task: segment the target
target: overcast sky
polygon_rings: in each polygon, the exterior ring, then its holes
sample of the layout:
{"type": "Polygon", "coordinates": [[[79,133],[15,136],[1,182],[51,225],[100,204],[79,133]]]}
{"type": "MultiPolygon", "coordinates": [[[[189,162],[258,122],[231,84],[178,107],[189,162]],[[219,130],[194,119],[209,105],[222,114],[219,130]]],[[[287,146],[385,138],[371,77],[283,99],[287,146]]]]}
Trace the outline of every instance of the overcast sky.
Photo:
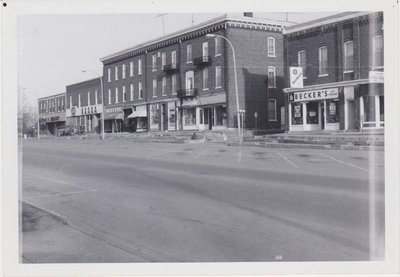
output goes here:
{"type": "MultiPolygon", "coordinates": [[[[84,69],[97,71],[102,75],[102,64],[98,59],[115,52],[158,37],[163,34],[162,18],[156,14],[121,14],[117,15],[26,15],[18,17],[18,76],[19,88],[24,88],[31,105],[36,105],[36,97],[42,97],[65,92],[66,85],[68,85],[96,77],[93,73],[81,73],[84,69]]],[[[197,24],[209,19],[222,15],[221,13],[209,14],[164,14],[164,26],[166,34],[197,24]]],[[[330,15],[333,13],[288,13],[288,20],[299,23],[330,15]]],[[[285,21],[286,13],[254,13],[254,17],[258,17],[285,21]]]]}

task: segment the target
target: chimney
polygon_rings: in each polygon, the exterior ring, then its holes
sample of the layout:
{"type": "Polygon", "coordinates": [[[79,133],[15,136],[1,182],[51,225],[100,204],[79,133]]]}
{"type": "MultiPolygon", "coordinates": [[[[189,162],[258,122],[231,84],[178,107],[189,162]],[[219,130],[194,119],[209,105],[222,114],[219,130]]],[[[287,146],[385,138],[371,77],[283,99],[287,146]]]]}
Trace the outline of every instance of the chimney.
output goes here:
{"type": "Polygon", "coordinates": [[[245,12],[242,14],[246,17],[253,17],[253,12],[245,12]]]}

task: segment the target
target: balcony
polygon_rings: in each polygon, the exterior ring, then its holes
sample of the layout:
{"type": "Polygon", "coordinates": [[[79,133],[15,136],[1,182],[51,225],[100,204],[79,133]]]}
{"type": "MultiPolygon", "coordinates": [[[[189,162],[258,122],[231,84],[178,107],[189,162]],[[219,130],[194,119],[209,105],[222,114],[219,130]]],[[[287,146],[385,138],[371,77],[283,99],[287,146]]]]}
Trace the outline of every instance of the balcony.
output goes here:
{"type": "Polygon", "coordinates": [[[174,73],[178,71],[179,69],[179,64],[177,63],[172,63],[170,64],[164,65],[163,67],[163,71],[168,74],[170,73],[174,73]]]}
{"type": "Polygon", "coordinates": [[[180,98],[185,98],[196,97],[197,95],[197,89],[193,88],[191,89],[187,89],[177,90],[177,97],[180,98]]]}
{"type": "Polygon", "coordinates": [[[202,57],[198,57],[194,59],[194,65],[199,66],[203,66],[207,65],[211,63],[211,56],[200,56],[202,57]]]}

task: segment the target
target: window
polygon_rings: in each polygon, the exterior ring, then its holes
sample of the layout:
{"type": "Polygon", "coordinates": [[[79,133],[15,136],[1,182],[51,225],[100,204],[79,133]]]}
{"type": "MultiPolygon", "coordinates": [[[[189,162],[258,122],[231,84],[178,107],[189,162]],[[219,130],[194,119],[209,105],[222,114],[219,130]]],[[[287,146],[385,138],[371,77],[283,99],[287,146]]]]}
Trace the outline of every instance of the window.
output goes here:
{"type": "Polygon", "coordinates": [[[88,99],[87,103],[89,103],[86,105],[90,106],[91,105],[90,102],[90,90],[87,95],[87,99],[88,99]]]}
{"type": "Polygon", "coordinates": [[[161,57],[162,67],[163,69],[166,64],[166,53],[164,52],[162,52],[161,57]]]}
{"type": "Polygon", "coordinates": [[[216,66],[215,69],[215,86],[216,88],[220,88],[222,86],[221,73],[221,66],[216,66]]]}
{"type": "Polygon", "coordinates": [[[142,59],[139,59],[138,62],[138,74],[141,75],[142,73],[143,68],[142,67],[142,59]]]}
{"type": "Polygon", "coordinates": [[[220,37],[215,37],[215,56],[221,55],[222,51],[222,42],[220,37]]]}
{"type": "Polygon", "coordinates": [[[119,103],[118,94],[118,87],[116,87],[115,90],[115,102],[116,104],[119,103]]]}
{"type": "Polygon", "coordinates": [[[319,75],[322,76],[328,75],[328,63],[327,58],[328,60],[327,51],[327,47],[325,46],[319,48],[319,75]]]}
{"type": "Polygon", "coordinates": [[[173,51],[171,54],[171,59],[172,65],[176,65],[177,62],[176,57],[176,51],[173,51]]]}
{"type": "Polygon", "coordinates": [[[142,82],[139,82],[138,85],[138,90],[139,92],[138,99],[142,99],[143,97],[142,82]]]}
{"type": "Polygon", "coordinates": [[[187,63],[193,62],[192,61],[192,47],[189,43],[189,45],[187,45],[187,63]]]}
{"type": "Polygon", "coordinates": [[[301,67],[303,71],[303,78],[306,78],[306,51],[304,50],[298,52],[298,67],[301,67]]]}
{"type": "Polygon", "coordinates": [[[111,68],[109,68],[107,69],[108,75],[108,82],[111,82],[111,68]]]}
{"type": "Polygon", "coordinates": [[[271,121],[277,121],[277,114],[276,103],[276,99],[269,99],[268,102],[268,120],[271,121]]]}
{"type": "MultiPolygon", "coordinates": [[[[72,106],[72,96],[70,96],[69,101],[69,107],[71,110],[72,106]]],[[[44,107],[43,106],[43,108],[44,108],[44,107]]]]}
{"type": "Polygon", "coordinates": [[[65,110],[64,99],[65,98],[61,98],[61,110],[64,111],[65,110]]]}
{"type": "Polygon", "coordinates": [[[118,80],[118,66],[115,66],[115,80],[118,80]]]}
{"type": "Polygon", "coordinates": [[[122,101],[125,102],[126,102],[126,86],[124,85],[122,86],[123,94],[122,101]]]}
{"type": "Polygon", "coordinates": [[[353,71],[354,69],[354,48],[353,41],[349,41],[344,43],[344,71],[346,72],[353,71]]]}
{"type": "Polygon", "coordinates": [[[108,89],[108,103],[110,106],[111,102],[111,89],[108,89]]]}
{"type": "Polygon", "coordinates": [[[123,79],[126,78],[126,64],[123,64],[122,67],[122,77],[123,79]]]}
{"type": "Polygon", "coordinates": [[[204,42],[202,45],[202,49],[203,57],[206,56],[208,56],[208,42],[204,42]]]}
{"type": "Polygon", "coordinates": [[[152,71],[156,71],[157,70],[156,65],[156,54],[153,54],[152,57],[152,71]]]}
{"type": "Polygon", "coordinates": [[[95,105],[99,104],[98,103],[98,93],[96,89],[95,91],[95,105]]]}
{"type": "Polygon", "coordinates": [[[188,71],[188,73],[187,71],[185,75],[186,81],[186,87],[184,87],[188,90],[190,90],[194,88],[194,72],[192,71],[188,71]]]}
{"type": "Polygon", "coordinates": [[[132,60],[130,63],[130,77],[134,76],[134,63],[132,60]]]}
{"type": "Polygon", "coordinates": [[[275,57],[275,38],[271,37],[268,37],[267,41],[267,45],[268,57],[275,57]]]}
{"type": "Polygon", "coordinates": [[[384,63],[383,48],[383,39],[381,35],[377,36],[376,35],[373,39],[373,67],[383,67],[384,63]]]}
{"type": "Polygon", "coordinates": [[[171,86],[172,94],[176,94],[176,75],[174,75],[176,74],[172,75],[171,80],[171,86]]]}
{"type": "Polygon", "coordinates": [[[276,70],[275,66],[268,66],[268,86],[271,87],[276,87],[276,73],[275,75],[276,70]]]}
{"type": "Polygon", "coordinates": [[[166,95],[166,92],[167,80],[165,76],[163,76],[162,79],[162,95],[166,95]]]}
{"type": "Polygon", "coordinates": [[[215,124],[218,125],[226,125],[226,107],[224,106],[218,106],[216,107],[215,108],[215,124]]]}
{"type": "Polygon", "coordinates": [[[157,97],[157,80],[155,79],[153,79],[153,97],[157,97]]]}
{"type": "Polygon", "coordinates": [[[203,71],[203,90],[209,89],[208,88],[208,68],[204,68],[203,71]]]}
{"type": "Polygon", "coordinates": [[[134,85],[132,84],[130,84],[130,101],[134,101],[134,85]]]}
{"type": "Polygon", "coordinates": [[[81,107],[81,96],[79,93],[78,98],[78,107],[81,107]]]}

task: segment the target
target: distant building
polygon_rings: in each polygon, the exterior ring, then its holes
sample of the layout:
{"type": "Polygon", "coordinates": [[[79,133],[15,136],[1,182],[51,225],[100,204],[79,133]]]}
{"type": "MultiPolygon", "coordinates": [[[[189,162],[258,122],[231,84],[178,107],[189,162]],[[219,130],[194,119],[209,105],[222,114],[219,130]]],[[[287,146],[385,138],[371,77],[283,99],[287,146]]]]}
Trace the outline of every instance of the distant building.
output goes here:
{"type": "Polygon", "coordinates": [[[288,131],[337,130],[344,130],[348,131],[364,129],[375,129],[384,128],[384,93],[383,74],[384,70],[383,25],[383,12],[347,12],[284,28],[286,80],[285,84],[286,104],[286,125],[288,131]]]}
{"type": "Polygon", "coordinates": [[[93,133],[100,133],[101,129],[101,114],[103,110],[101,92],[101,85],[100,78],[97,78],[89,80],[69,85],[66,88],[66,101],[67,105],[66,110],[67,124],[68,128],[73,130],[74,133],[82,134],[93,133]]]}
{"type": "Polygon", "coordinates": [[[283,91],[283,45],[282,24],[269,20],[252,18],[252,14],[248,12],[248,16],[238,17],[222,16],[198,25],[153,40],[101,58],[104,66],[104,85],[105,125],[108,132],[135,131],[218,130],[237,127],[237,112],[233,59],[232,50],[226,41],[218,37],[207,37],[208,34],[223,36],[230,40],[234,48],[237,68],[239,103],[240,110],[245,110],[244,124],[245,128],[251,128],[279,130],[281,126],[281,117],[280,108],[284,106],[283,91]]]}
{"type": "Polygon", "coordinates": [[[53,135],[57,136],[63,133],[64,131],[66,119],[65,104],[65,93],[59,94],[41,98],[38,99],[39,117],[40,135],[53,135]]]}

